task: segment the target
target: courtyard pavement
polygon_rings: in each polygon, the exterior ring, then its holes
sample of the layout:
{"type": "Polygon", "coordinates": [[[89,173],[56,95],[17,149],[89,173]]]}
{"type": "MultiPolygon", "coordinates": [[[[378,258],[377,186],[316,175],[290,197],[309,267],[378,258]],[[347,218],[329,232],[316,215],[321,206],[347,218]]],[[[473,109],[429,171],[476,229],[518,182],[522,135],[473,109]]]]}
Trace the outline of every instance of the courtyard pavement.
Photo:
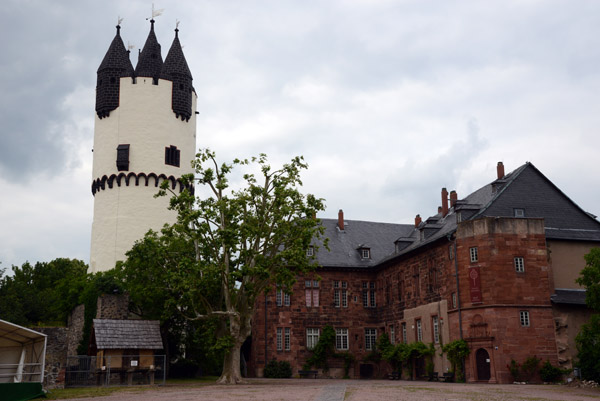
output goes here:
{"type": "MultiPolygon", "coordinates": [[[[566,401],[571,400],[600,400],[600,388],[583,388],[554,385],[514,385],[468,384],[410,381],[368,380],[300,379],[248,379],[248,383],[236,386],[212,385],[179,385],[155,387],[150,389],[139,387],[107,396],[94,398],[94,401],[155,401],[162,400],[173,401],[214,400],[235,401],[240,400],[249,401],[370,401],[403,400],[411,401],[464,400],[490,400],[494,401],[507,400],[539,401],[546,400],[566,401]]],[[[70,400],[91,400],[83,398],[70,400]]]]}

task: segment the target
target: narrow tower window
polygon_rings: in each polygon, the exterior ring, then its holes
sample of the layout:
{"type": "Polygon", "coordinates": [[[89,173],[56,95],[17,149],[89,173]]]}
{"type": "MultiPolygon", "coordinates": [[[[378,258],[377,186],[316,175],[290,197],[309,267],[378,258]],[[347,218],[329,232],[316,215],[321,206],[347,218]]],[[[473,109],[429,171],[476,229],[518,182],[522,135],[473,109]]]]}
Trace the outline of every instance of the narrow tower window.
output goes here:
{"type": "Polygon", "coordinates": [[[129,169],[129,149],[130,145],[128,144],[120,144],[117,148],[117,155],[116,164],[118,171],[128,171],[129,169]]]}
{"type": "Polygon", "coordinates": [[[171,145],[170,147],[165,147],[165,164],[174,166],[176,167],[180,167],[180,150],[175,146],[171,145]]]}

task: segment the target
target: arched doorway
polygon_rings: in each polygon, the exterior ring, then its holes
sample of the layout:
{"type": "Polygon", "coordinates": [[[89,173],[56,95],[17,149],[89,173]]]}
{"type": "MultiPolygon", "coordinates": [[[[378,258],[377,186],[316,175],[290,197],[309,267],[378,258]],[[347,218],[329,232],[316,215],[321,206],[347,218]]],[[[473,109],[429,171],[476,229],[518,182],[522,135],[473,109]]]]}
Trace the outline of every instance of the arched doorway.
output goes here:
{"type": "Polygon", "coordinates": [[[481,348],[476,351],[477,380],[482,381],[487,381],[491,378],[490,369],[490,359],[489,354],[486,349],[481,348]]]}

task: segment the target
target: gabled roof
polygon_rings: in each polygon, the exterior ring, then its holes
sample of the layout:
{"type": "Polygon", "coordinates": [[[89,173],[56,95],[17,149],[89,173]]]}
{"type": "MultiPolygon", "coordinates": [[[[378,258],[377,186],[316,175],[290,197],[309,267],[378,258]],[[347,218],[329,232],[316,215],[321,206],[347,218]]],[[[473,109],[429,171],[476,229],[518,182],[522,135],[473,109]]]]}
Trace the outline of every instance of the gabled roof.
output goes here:
{"type": "Polygon", "coordinates": [[[163,346],[160,331],[159,321],[152,320],[125,320],[103,319],[93,319],[93,332],[97,349],[163,349],[163,346]]]}
{"type": "Polygon", "coordinates": [[[325,268],[357,268],[362,269],[372,267],[395,251],[395,241],[400,237],[411,237],[414,233],[414,225],[371,222],[354,220],[344,220],[344,230],[338,230],[338,219],[321,219],[321,223],[325,228],[324,237],[329,239],[329,251],[321,245],[315,253],[318,263],[325,268]],[[362,247],[370,249],[370,258],[362,259],[359,251],[362,247]]]}

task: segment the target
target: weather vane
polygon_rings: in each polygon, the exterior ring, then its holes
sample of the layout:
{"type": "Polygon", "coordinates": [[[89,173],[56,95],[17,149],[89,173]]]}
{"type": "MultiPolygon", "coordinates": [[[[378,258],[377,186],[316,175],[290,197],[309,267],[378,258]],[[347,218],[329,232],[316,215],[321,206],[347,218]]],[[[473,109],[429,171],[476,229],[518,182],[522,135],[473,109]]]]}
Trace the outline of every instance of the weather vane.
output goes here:
{"type": "Polygon", "coordinates": [[[128,40],[127,50],[130,51],[135,48],[135,45],[130,43],[128,40]]]}
{"type": "Polygon", "coordinates": [[[178,27],[180,23],[180,22],[177,18],[176,21],[176,29],[178,29],[178,27]]]}
{"type": "Polygon", "coordinates": [[[121,18],[119,15],[118,17],[118,21],[119,22],[116,24],[120,26],[124,18],[121,18]]]}
{"type": "Polygon", "coordinates": [[[146,20],[151,19],[153,20],[156,17],[161,15],[164,10],[165,9],[161,9],[155,10],[154,5],[154,3],[152,3],[152,14],[151,18],[146,18],[146,20]]]}

